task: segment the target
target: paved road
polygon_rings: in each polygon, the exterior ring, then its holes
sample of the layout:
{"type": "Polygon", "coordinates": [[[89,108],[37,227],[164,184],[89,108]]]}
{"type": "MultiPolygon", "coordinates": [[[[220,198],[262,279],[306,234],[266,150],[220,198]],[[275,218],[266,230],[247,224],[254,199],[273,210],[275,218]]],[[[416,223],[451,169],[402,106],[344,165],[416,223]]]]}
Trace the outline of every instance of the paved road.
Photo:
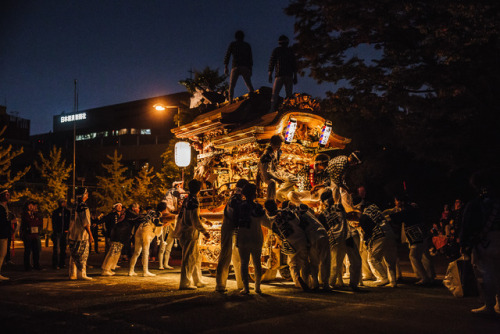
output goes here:
{"type": "MultiPolygon", "coordinates": [[[[500,319],[480,317],[470,314],[469,309],[478,306],[477,298],[454,298],[439,282],[431,287],[417,287],[413,285],[414,279],[408,272],[404,272],[403,280],[396,289],[364,287],[362,293],[354,293],[347,289],[324,293],[306,293],[293,287],[288,281],[278,280],[262,286],[263,295],[240,296],[233,279],[228,282],[229,293],[221,294],[214,291],[215,279],[206,275],[207,287],[193,291],[178,291],[179,267],[171,271],[152,270],[157,277],[128,277],[126,268],[120,268],[114,277],[100,277],[98,268],[104,256],[92,254],[89,263],[96,266],[88,270],[94,281],[68,281],[66,271],[49,269],[39,272],[24,272],[21,265],[10,266],[2,271],[12,280],[0,283],[0,333],[9,333],[168,333],[433,333],[476,333],[487,334],[500,333],[500,319]]],[[[42,263],[49,263],[50,251],[44,248],[42,263]]],[[[15,259],[16,263],[21,263],[22,250],[17,252],[15,259]]]]}

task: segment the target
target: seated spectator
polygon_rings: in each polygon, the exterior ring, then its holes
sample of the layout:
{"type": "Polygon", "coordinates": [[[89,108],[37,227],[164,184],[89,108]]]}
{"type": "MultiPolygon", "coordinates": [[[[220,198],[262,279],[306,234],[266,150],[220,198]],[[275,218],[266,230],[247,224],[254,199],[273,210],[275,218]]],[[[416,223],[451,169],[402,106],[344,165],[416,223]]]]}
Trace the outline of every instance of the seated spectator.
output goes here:
{"type": "Polygon", "coordinates": [[[441,214],[441,221],[443,221],[446,225],[450,220],[451,216],[451,212],[448,204],[445,204],[444,207],[443,212],[441,214]]]}

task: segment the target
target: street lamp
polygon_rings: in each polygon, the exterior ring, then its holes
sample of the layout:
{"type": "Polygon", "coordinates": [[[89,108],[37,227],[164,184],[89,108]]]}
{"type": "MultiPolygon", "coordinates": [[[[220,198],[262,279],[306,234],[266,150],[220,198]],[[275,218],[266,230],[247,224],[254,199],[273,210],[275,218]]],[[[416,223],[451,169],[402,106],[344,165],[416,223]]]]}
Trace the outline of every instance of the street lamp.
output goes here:
{"type": "Polygon", "coordinates": [[[177,109],[177,127],[181,126],[180,125],[180,107],[178,106],[167,106],[160,103],[158,103],[153,106],[153,108],[157,111],[164,111],[167,109],[177,109]]]}

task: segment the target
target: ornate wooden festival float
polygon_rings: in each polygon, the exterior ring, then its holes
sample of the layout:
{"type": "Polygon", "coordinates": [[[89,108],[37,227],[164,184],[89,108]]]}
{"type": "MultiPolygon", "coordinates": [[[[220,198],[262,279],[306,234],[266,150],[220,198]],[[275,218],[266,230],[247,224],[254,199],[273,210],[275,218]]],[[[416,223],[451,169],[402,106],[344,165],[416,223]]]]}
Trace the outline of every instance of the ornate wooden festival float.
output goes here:
{"type": "MultiPolygon", "coordinates": [[[[201,238],[200,247],[203,268],[214,272],[217,265],[220,249],[221,226],[224,207],[235,184],[241,177],[257,184],[258,190],[258,201],[263,203],[266,196],[266,186],[258,176],[258,161],[273,135],[281,134],[286,141],[281,148],[280,168],[283,172],[293,176],[306,165],[310,164],[314,156],[320,152],[344,148],[351,140],[333,133],[331,122],[318,115],[319,104],[307,94],[296,94],[291,98],[284,100],[277,111],[269,112],[271,94],[270,90],[264,87],[259,90],[241,97],[230,104],[226,103],[216,109],[197,116],[192,122],[171,130],[179,140],[188,140],[198,153],[195,169],[195,178],[203,182],[206,187],[200,194],[201,215],[214,223],[209,230],[212,237],[208,240],[201,238]]],[[[285,256],[281,254],[281,242],[275,234],[263,227],[265,241],[262,252],[263,280],[275,279],[278,270],[283,278],[290,278],[285,256]]]]}

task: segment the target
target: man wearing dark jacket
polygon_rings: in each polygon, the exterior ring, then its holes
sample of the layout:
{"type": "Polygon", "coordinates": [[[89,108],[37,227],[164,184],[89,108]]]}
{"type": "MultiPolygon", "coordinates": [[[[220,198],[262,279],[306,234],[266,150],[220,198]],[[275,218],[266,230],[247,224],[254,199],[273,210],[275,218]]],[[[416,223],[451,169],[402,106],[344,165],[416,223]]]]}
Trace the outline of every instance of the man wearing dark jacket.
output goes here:
{"type": "Polygon", "coordinates": [[[279,98],[279,94],[284,84],[285,87],[286,99],[292,97],[293,89],[293,85],[297,83],[297,68],[295,56],[292,49],[288,47],[289,39],[284,35],[279,36],[279,46],[273,50],[269,63],[268,71],[269,77],[269,83],[273,83],[272,73],[275,71],[275,78],[273,86],[270,112],[274,112],[279,98]]]}
{"type": "Polygon", "coordinates": [[[394,200],[403,202],[401,211],[391,214],[390,219],[393,224],[400,225],[404,224],[404,230],[405,236],[409,245],[409,258],[414,272],[419,280],[415,283],[418,285],[426,285],[432,283],[435,278],[435,273],[432,258],[429,253],[428,247],[429,239],[425,232],[426,230],[424,225],[421,211],[415,203],[407,203],[403,195],[397,195],[394,200]]]}
{"type": "Polygon", "coordinates": [[[116,269],[124,245],[129,244],[133,236],[134,230],[141,222],[140,207],[138,203],[133,203],[128,210],[125,211],[124,219],[114,225],[110,233],[110,246],[102,265],[102,276],[110,276],[115,274],[112,270],[116,269]]]}
{"type": "Polygon", "coordinates": [[[251,47],[248,43],[244,41],[244,32],[240,30],[235,33],[235,41],[231,42],[226,52],[224,60],[225,70],[225,74],[228,75],[228,66],[231,55],[233,57],[231,74],[230,74],[229,97],[229,102],[232,102],[234,95],[234,89],[239,76],[242,76],[250,93],[254,90],[251,80],[253,61],[251,47]]]}
{"type": "Polygon", "coordinates": [[[66,253],[67,241],[67,234],[69,229],[70,219],[70,210],[66,209],[67,203],[65,199],[58,200],[59,207],[52,212],[52,227],[53,231],[52,236],[53,246],[52,265],[54,269],[64,268],[65,266],[66,253]]]}
{"type": "Polygon", "coordinates": [[[462,230],[460,236],[460,243],[463,254],[470,255],[481,294],[484,305],[480,307],[471,310],[471,313],[491,315],[500,314],[500,197],[498,179],[500,169],[496,168],[479,171],[474,174],[471,179],[471,184],[478,193],[478,196],[472,200],[466,205],[463,215],[462,230]]]}
{"type": "Polygon", "coordinates": [[[103,233],[105,237],[105,252],[107,253],[109,249],[111,243],[110,238],[111,232],[113,228],[119,221],[123,220],[124,216],[123,214],[122,216],[122,204],[120,203],[115,203],[112,208],[112,211],[105,216],[104,216],[102,220],[104,224],[104,228],[103,233]]]}

